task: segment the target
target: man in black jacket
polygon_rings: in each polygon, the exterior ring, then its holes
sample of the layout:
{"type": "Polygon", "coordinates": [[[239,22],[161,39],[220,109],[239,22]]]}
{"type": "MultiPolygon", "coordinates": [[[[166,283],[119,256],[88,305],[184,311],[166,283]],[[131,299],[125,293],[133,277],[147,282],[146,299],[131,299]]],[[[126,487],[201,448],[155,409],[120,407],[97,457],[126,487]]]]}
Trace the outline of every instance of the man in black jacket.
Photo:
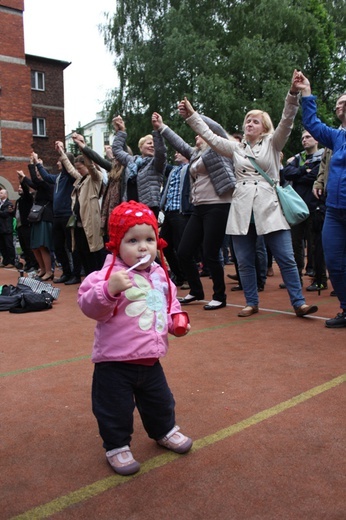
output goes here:
{"type": "Polygon", "coordinates": [[[13,227],[14,207],[12,203],[8,198],[8,193],[6,189],[0,189],[0,250],[2,254],[3,260],[0,267],[13,268],[15,263],[15,250],[13,240],[13,227]]]}
{"type": "Polygon", "coordinates": [[[324,149],[318,149],[318,143],[307,130],[302,131],[302,143],[304,150],[287,161],[287,166],[283,169],[282,173],[286,181],[291,182],[293,187],[306,203],[310,212],[308,219],[292,228],[292,240],[295,258],[301,279],[303,273],[305,252],[304,241],[307,240],[308,244],[308,255],[311,256],[313,270],[312,274],[314,279],[313,283],[307,287],[307,291],[316,291],[327,288],[327,279],[326,270],[322,246],[322,228],[325,210],[324,199],[318,200],[313,194],[313,185],[316,180],[324,149]]]}

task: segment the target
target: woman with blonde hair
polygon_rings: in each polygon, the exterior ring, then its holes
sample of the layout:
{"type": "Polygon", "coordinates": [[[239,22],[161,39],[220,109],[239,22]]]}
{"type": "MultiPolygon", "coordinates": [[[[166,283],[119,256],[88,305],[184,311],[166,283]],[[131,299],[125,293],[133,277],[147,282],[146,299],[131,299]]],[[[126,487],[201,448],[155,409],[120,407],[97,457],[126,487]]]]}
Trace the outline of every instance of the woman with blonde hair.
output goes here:
{"type": "Polygon", "coordinates": [[[160,194],[163,181],[163,176],[167,163],[166,147],[162,137],[155,127],[152,119],[153,133],[140,138],[138,145],[140,155],[133,155],[125,151],[127,135],[124,121],[120,115],[113,117],[112,122],[115,132],[112,148],[113,154],[116,160],[124,166],[125,170],[123,175],[122,190],[122,201],[128,201],[133,200],[147,205],[154,213],[158,218],[160,199],[160,194]]]}
{"type": "Polygon", "coordinates": [[[246,300],[246,306],[238,313],[238,317],[246,317],[258,312],[259,303],[255,262],[256,256],[256,240],[258,235],[263,235],[278,264],[296,315],[301,317],[318,311],[317,306],[305,304],[298,271],[293,252],[290,227],[284,216],[274,188],[262,176],[257,170],[254,164],[258,164],[275,182],[279,183],[280,154],[291,132],[294,119],[299,107],[298,98],[298,91],[292,80],[291,89],[286,98],[281,119],[275,131],[269,114],[260,110],[252,110],[246,114],[243,125],[244,137],[241,143],[218,136],[206,125],[200,115],[196,113],[186,98],[179,105],[179,111],[193,130],[205,140],[211,148],[222,155],[233,159],[237,182],[232,198],[226,233],[232,235],[233,244],[238,263],[240,277],[246,300]]]}

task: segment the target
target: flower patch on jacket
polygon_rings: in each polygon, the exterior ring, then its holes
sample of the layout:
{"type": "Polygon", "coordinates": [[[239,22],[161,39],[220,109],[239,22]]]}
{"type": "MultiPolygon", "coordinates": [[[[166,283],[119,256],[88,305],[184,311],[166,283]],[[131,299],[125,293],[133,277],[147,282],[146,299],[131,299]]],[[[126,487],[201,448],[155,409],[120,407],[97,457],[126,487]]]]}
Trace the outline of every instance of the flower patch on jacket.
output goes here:
{"type": "Polygon", "coordinates": [[[139,274],[135,274],[133,279],[134,283],[133,287],[125,291],[125,296],[131,303],[126,306],[125,311],[126,315],[134,318],[139,317],[138,323],[141,330],[146,331],[151,329],[154,325],[156,332],[163,333],[167,320],[166,298],[163,290],[167,288],[167,284],[162,283],[159,276],[154,274],[152,276],[153,288],[150,284],[148,280],[139,274]]]}

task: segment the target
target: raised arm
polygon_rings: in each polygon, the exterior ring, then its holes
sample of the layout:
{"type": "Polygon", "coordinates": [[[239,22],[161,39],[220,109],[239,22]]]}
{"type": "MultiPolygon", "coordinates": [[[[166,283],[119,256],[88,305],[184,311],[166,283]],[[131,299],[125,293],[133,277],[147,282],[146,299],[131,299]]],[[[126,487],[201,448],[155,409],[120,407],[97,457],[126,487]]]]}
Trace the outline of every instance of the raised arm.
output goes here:
{"type": "Polygon", "coordinates": [[[178,109],[180,114],[194,131],[203,138],[212,149],[222,155],[228,157],[233,158],[233,153],[238,144],[238,141],[219,136],[211,130],[207,123],[204,122],[202,118],[194,109],[186,97],[178,104],[178,109]]]}
{"type": "Polygon", "coordinates": [[[96,152],[86,145],[84,138],[81,134],[75,132],[71,135],[74,142],[78,147],[82,153],[92,161],[97,164],[103,168],[108,172],[112,169],[112,162],[106,159],[105,159],[96,152]]]}
{"type": "Polygon", "coordinates": [[[161,134],[158,129],[159,123],[153,113],[152,118],[153,133],[154,148],[155,152],[154,155],[154,159],[155,169],[157,173],[159,173],[163,180],[163,175],[165,171],[167,163],[167,149],[165,143],[161,134]]]}
{"type": "Polygon", "coordinates": [[[81,179],[81,176],[77,170],[73,166],[65,153],[63,143],[59,141],[55,142],[55,147],[59,154],[59,159],[63,165],[66,170],[74,179],[79,180],[81,179]]]}
{"type": "Polygon", "coordinates": [[[324,146],[333,150],[334,146],[335,138],[338,132],[337,130],[330,127],[321,122],[317,115],[316,97],[311,94],[311,88],[310,83],[307,77],[305,77],[303,73],[299,71],[296,71],[294,82],[295,87],[301,92],[302,98],[303,125],[305,129],[307,129],[315,139],[324,145],[324,146]]]}
{"type": "Polygon", "coordinates": [[[102,181],[103,177],[101,172],[98,167],[94,164],[92,160],[91,160],[87,157],[85,157],[84,165],[87,167],[91,178],[92,178],[93,182],[97,183],[102,181]]]}
{"type": "Polygon", "coordinates": [[[112,151],[115,158],[117,160],[124,166],[127,166],[128,163],[134,160],[133,156],[124,150],[124,148],[126,145],[126,141],[127,135],[125,129],[125,124],[121,116],[119,115],[114,117],[112,121],[113,127],[116,133],[112,145],[112,151]]]}
{"type": "Polygon", "coordinates": [[[188,159],[190,159],[193,153],[194,149],[169,127],[164,124],[162,117],[158,112],[154,112],[152,116],[153,125],[156,124],[156,128],[160,133],[169,143],[173,148],[184,156],[188,159]]]}

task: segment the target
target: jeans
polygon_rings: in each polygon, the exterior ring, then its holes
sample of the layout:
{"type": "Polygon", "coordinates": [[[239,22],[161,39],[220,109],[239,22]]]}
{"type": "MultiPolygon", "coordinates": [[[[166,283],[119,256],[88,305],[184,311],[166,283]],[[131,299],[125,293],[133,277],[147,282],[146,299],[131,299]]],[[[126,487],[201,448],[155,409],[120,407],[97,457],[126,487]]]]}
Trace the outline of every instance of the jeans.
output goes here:
{"type": "MultiPolygon", "coordinates": [[[[304,304],[305,300],[302,293],[300,278],[296,263],[294,257],[290,230],[280,230],[264,235],[264,239],[272,252],[280,269],[282,277],[288,291],[291,303],[293,307],[298,307],[304,304]]],[[[233,235],[232,237],[235,253],[237,258],[240,277],[246,300],[246,305],[253,306],[257,306],[259,302],[257,287],[256,264],[256,249],[257,235],[254,223],[250,225],[249,230],[247,235],[233,235]]]]}
{"type": "Polygon", "coordinates": [[[165,375],[159,360],[152,366],[147,366],[122,362],[105,362],[95,363],[92,388],[92,409],[97,420],[104,447],[107,451],[130,444],[133,431],[133,414],[136,405],[141,417],[143,425],[149,437],[155,440],[161,440],[175,425],[175,401],[167,383],[165,375]]]}
{"type": "Polygon", "coordinates": [[[346,312],[346,209],[337,209],[328,207],[326,213],[322,234],[323,247],[327,269],[328,269],[330,279],[336,294],[340,302],[340,307],[346,312]]]}
{"type": "Polygon", "coordinates": [[[213,299],[222,302],[226,301],[226,291],[223,266],[220,261],[220,251],[224,238],[226,225],[230,206],[228,203],[214,203],[194,206],[193,214],[190,217],[181,240],[178,252],[178,256],[190,287],[190,293],[200,299],[204,299],[204,292],[196,263],[194,259],[200,245],[203,244],[203,260],[209,270],[213,283],[213,299]]]}

